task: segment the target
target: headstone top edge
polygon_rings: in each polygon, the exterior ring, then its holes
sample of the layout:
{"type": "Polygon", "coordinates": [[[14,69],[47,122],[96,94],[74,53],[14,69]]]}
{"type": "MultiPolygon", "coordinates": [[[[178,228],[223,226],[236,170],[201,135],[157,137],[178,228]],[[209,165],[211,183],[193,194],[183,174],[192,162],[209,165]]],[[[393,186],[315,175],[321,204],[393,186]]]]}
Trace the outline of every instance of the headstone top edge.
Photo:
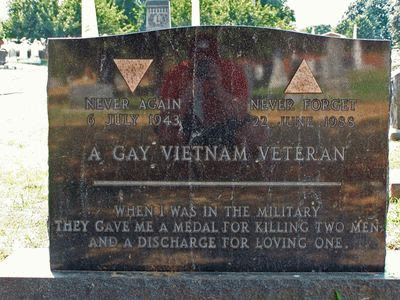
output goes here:
{"type": "Polygon", "coordinates": [[[358,39],[335,37],[330,37],[314,34],[296,31],[294,30],[286,30],[277,28],[240,25],[203,25],[199,26],[185,26],[169,28],[165,28],[155,29],[137,32],[133,32],[120,34],[107,35],[95,37],[51,37],[47,40],[51,41],[64,40],[73,40],[71,41],[80,40],[97,39],[108,38],[112,38],[124,36],[131,36],[139,34],[143,34],[164,31],[187,30],[192,28],[195,29],[210,29],[214,28],[229,29],[247,29],[262,30],[301,35],[305,37],[319,38],[323,40],[339,40],[349,42],[354,42],[358,41],[363,42],[384,43],[390,46],[391,42],[390,40],[380,39],[358,39]]]}

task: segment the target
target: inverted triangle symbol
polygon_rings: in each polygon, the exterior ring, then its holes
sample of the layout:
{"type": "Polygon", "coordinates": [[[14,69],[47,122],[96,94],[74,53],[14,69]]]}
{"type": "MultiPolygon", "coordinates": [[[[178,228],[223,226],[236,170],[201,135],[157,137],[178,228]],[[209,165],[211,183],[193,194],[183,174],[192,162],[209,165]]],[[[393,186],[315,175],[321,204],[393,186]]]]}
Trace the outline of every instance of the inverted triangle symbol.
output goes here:
{"type": "Polygon", "coordinates": [[[119,70],[121,74],[131,91],[133,93],[147,71],[153,60],[151,59],[114,59],[114,62],[119,70]]]}
{"type": "Polygon", "coordinates": [[[322,91],[318,84],[309,67],[306,61],[304,59],[300,65],[285,91],[285,94],[317,94],[322,93],[322,91]]]}

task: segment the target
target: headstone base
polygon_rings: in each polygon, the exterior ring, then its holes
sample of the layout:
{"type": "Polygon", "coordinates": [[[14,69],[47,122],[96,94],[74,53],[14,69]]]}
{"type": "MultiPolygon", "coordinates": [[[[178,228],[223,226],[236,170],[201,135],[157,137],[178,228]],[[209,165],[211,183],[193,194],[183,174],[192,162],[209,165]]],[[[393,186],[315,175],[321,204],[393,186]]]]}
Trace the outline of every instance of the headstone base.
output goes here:
{"type": "Polygon", "coordinates": [[[400,251],[389,251],[387,255],[386,272],[382,273],[163,273],[141,272],[77,272],[73,271],[51,272],[49,266],[48,249],[23,249],[13,254],[0,264],[0,299],[28,298],[32,299],[45,298],[54,299],[109,298],[118,299],[135,298],[157,299],[161,298],[178,299],[247,299],[261,298],[272,299],[338,299],[336,292],[344,299],[397,299],[400,294],[400,275],[396,269],[400,262],[400,251]]]}

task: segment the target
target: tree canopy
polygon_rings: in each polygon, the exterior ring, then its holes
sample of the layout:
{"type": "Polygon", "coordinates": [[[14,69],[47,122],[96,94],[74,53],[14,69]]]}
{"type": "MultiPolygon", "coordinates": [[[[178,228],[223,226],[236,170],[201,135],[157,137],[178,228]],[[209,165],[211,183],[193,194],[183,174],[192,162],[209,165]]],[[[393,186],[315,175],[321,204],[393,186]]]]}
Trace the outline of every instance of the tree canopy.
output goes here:
{"type": "MultiPolygon", "coordinates": [[[[286,0],[223,0],[216,1],[214,0],[200,0],[200,21],[201,25],[236,25],[259,26],[265,26],[276,27],[286,29],[292,29],[295,21],[294,12],[285,4],[286,0]]],[[[191,26],[191,0],[171,0],[171,23],[172,27],[191,26]]]]}
{"type": "MultiPolygon", "coordinates": [[[[26,37],[31,39],[44,37],[63,36],[81,36],[81,0],[9,0],[9,18],[3,24],[4,36],[11,38],[19,38],[26,37]]],[[[293,28],[295,19],[293,11],[286,4],[286,0],[201,0],[201,25],[233,25],[266,26],[288,29],[293,28]]],[[[132,32],[144,30],[145,18],[145,0],[95,0],[99,34],[114,34],[132,32]]],[[[191,25],[191,0],[171,0],[171,23],[173,27],[186,26],[191,25]]]]}
{"type": "Polygon", "coordinates": [[[321,35],[328,32],[332,31],[332,26],[329,24],[321,24],[319,25],[306,27],[303,31],[307,32],[308,33],[312,33],[314,27],[314,32],[315,34],[319,34],[321,35]]]}
{"type": "Polygon", "coordinates": [[[128,18],[123,11],[119,9],[117,5],[111,0],[95,0],[96,6],[97,19],[99,34],[117,34],[129,32],[134,32],[133,27],[128,18]]]}
{"type": "Polygon", "coordinates": [[[2,23],[0,23],[0,39],[4,38],[4,32],[2,23]]]}
{"type": "Polygon", "coordinates": [[[58,0],[14,0],[9,2],[9,19],[4,22],[3,25],[4,34],[6,37],[19,38],[26,37],[34,39],[35,38],[47,37],[56,35],[56,30],[54,25],[58,14],[58,0]]]}
{"type": "Polygon", "coordinates": [[[400,0],[393,0],[390,13],[390,28],[392,33],[392,37],[393,43],[397,44],[398,46],[400,43],[400,0]]]}
{"type": "MultiPolygon", "coordinates": [[[[9,19],[0,24],[0,37],[13,38],[19,38],[26,37],[32,39],[37,38],[59,36],[81,36],[81,0],[8,0],[9,19]]],[[[295,20],[294,11],[287,6],[287,0],[200,0],[201,25],[238,25],[275,27],[285,29],[293,29],[295,20]]],[[[392,38],[394,43],[400,44],[400,0],[353,0],[342,19],[336,28],[336,32],[352,37],[354,24],[358,25],[358,38],[387,39],[392,38]]],[[[101,35],[108,34],[115,34],[141,31],[145,29],[145,0],[95,0],[99,32],[101,35]]],[[[191,0],[171,0],[171,27],[191,26],[191,0]]],[[[315,34],[322,34],[333,29],[328,25],[322,24],[315,27],[315,34]]],[[[308,27],[304,31],[311,32],[312,28],[308,27]]]]}
{"type": "MultiPolygon", "coordinates": [[[[26,37],[32,39],[36,38],[60,36],[81,36],[81,0],[64,0],[60,2],[57,0],[11,0],[9,6],[9,18],[3,24],[5,37],[18,38],[26,37]]],[[[129,32],[134,31],[134,26],[130,24],[128,18],[118,7],[113,1],[105,0],[95,0],[99,34],[111,34],[129,32]]]]}
{"type": "Polygon", "coordinates": [[[116,5],[123,13],[128,19],[128,21],[132,27],[131,30],[136,32],[137,31],[144,30],[145,18],[145,0],[116,0],[114,1],[116,5]]]}
{"type": "Polygon", "coordinates": [[[390,39],[391,35],[390,31],[389,20],[390,4],[388,0],[356,0],[351,3],[343,18],[336,28],[337,32],[345,35],[352,38],[353,28],[356,23],[358,29],[357,32],[358,38],[383,39],[390,39]]]}
{"type": "Polygon", "coordinates": [[[209,0],[203,0],[200,5],[201,13],[200,20],[202,25],[237,25],[260,26],[264,26],[275,27],[283,29],[292,29],[294,24],[295,19],[293,10],[284,5],[285,1],[273,1],[274,5],[266,3],[270,1],[265,1],[264,5],[262,1],[238,0],[223,0],[219,1],[209,0]]]}

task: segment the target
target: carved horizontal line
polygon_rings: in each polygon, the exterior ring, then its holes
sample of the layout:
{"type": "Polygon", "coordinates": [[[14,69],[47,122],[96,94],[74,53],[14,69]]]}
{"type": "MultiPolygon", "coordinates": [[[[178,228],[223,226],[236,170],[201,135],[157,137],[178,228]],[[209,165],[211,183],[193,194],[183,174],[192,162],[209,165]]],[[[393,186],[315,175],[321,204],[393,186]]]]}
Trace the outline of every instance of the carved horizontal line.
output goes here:
{"type": "Polygon", "coordinates": [[[119,186],[124,187],[144,186],[163,187],[292,187],[290,186],[299,187],[315,186],[320,187],[330,187],[341,186],[341,182],[312,182],[308,181],[304,182],[253,182],[244,181],[234,182],[227,181],[223,182],[203,181],[115,181],[95,180],[93,184],[95,186],[102,187],[100,186],[107,187],[119,186]]]}

